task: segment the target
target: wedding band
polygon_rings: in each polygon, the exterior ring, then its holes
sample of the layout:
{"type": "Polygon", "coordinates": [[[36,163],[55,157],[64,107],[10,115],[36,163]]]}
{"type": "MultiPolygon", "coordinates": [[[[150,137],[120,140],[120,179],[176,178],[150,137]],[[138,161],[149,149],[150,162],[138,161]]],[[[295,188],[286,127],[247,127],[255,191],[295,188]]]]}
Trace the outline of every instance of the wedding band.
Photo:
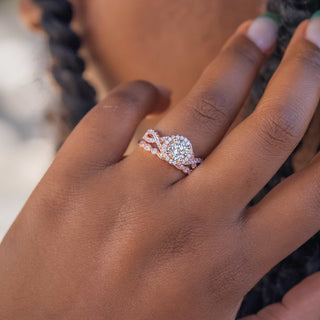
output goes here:
{"type": "Polygon", "coordinates": [[[160,159],[165,161],[174,166],[178,169],[182,171],[186,174],[190,174],[203,160],[194,156],[192,145],[190,141],[186,138],[182,136],[178,135],[160,137],[160,136],[155,130],[149,129],[144,135],[142,139],[139,143],[140,147],[144,148],[144,150],[149,151],[154,155],[157,155],[160,159]]]}

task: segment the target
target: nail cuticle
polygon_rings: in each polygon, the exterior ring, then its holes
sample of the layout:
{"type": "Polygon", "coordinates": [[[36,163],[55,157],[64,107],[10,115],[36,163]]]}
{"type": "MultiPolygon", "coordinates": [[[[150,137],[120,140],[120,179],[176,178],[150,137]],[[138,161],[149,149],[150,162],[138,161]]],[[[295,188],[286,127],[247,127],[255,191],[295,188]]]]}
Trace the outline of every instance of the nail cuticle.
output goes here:
{"type": "Polygon", "coordinates": [[[264,14],[257,17],[252,23],[247,33],[248,38],[256,44],[261,50],[265,52],[271,49],[276,41],[280,24],[280,19],[273,13],[268,12],[264,14]]]}
{"type": "Polygon", "coordinates": [[[320,10],[319,10],[315,12],[310,19],[309,24],[307,28],[305,37],[310,41],[316,45],[320,48],[320,10]]]}

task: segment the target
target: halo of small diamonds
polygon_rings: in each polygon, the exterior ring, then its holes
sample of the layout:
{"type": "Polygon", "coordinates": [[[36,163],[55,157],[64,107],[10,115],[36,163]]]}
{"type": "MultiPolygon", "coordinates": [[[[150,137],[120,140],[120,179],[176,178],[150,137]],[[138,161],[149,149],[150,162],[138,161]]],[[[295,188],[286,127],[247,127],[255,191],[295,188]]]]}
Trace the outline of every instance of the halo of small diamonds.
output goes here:
{"type": "Polygon", "coordinates": [[[140,147],[144,148],[144,150],[149,151],[153,154],[158,156],[161,159],[176,167],[178,169],[182,171],[186,174],[190,174],[202,161],[202,159],[194,157],[192,145],[190,141],[186,138],[182,136],[178,135],[162,137],[154,130],[148,129],[143,138],[139,143],[140,147]]]}
{"type": "Polygon", "coordinates": [[[183,164],[188,162],[193,155],[193,151],[191,143],[188,139],[181,136],[171,136],[170,138],[164,139],[165,141],[162,146],[162,147],[161,151],[166,154],[169,159],[169,163],[176,164],[183,164]]]}

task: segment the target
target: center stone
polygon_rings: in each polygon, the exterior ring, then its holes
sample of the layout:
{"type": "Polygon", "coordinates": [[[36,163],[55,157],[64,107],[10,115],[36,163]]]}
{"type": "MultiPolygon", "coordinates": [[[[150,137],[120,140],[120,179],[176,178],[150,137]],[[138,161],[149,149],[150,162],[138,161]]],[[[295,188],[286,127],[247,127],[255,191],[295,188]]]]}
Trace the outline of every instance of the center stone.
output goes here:
{"type": "Polygon", "coordinates": [[[193,153],[191,144],[189,140],[185,138],[181,137],[173,137],[171,141],[169,142],[167,147],[166,150],[167,155],[173,160],[182,163],[187,161],[191,157],[193,153]]]}

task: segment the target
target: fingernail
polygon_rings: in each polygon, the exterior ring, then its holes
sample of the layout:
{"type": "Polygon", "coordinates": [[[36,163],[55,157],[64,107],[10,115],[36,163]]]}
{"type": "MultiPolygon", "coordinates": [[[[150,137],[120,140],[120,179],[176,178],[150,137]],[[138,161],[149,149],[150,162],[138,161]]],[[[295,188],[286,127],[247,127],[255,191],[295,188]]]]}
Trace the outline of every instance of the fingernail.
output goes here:
{"type": "Polygon", "coordinates": [[[275,43],[277,38],[280,21],[277,15],[268,12],[256,18],[251,25],[246,35],[263,51],[267,51],[272,48],[275,43]]]}
{"type": "Polygon", "coordinates": [[[310,20],[308,27],[307,26],[306,37],[307,39],[312,42],[320,48],[320,10],[314,13],[310,20]]]}
{"type": "Polygon", "coordinates": [[[171,91],[170,89],[162,85],[155,84],[155,86],[162,96],[169,98],[170,97],[172,92],[171,91]]]}

